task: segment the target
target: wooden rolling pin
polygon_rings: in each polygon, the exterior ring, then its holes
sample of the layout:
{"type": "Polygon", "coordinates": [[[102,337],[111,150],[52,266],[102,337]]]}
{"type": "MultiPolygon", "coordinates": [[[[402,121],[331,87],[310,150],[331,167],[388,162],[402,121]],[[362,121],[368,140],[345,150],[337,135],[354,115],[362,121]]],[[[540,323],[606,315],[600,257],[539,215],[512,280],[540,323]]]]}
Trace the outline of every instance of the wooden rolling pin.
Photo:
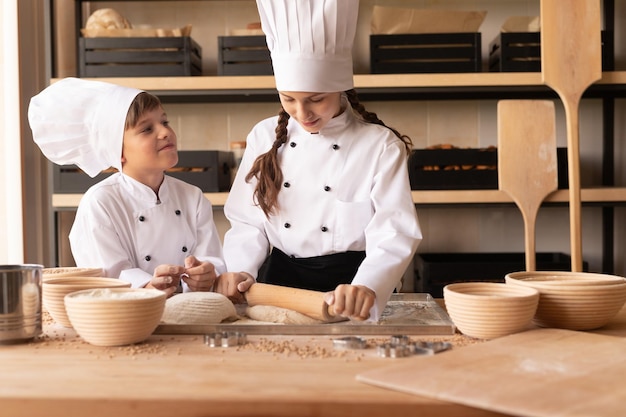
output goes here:
{"type": "Polygon", "coordinates": [[[261,283],[254,283],[245,294],[245,297],[249,306],[262,305],[279,307],[295,311],[321,321],[326,322],[334,322],[348,320],[340,316],[335,316],[332,307],[327,304],[324,300],[325,293],[316,291],[281,286],[261,283]]]}

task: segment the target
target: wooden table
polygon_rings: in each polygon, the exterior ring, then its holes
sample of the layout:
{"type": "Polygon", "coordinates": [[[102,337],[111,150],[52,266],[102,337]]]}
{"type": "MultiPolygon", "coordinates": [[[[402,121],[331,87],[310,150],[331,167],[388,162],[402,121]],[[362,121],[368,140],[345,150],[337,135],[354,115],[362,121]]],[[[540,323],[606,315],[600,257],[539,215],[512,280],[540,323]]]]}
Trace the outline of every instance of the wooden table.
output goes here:
{"type": "MultiPolygon", "coordinates": [[[[46,322],[44,326],[45,337],[28,344],[0,346],[0,416],[56,417],[142,416],[159,417],[212,416],[412,416],[502,416],[495,413],[384,389],[358,382],[354,377],[359,373],[401,361],[413,361],[421,358],[379,358],[374,348],[341,351],[333,349],[332,336],[249,336],[246,346],[225,348],[212,348],[204,344],[203,336],[185,336],[154,335],[145,343],[130,347],[102,348],[86,344],[70,330],[46,322]]],[[[626,307],[612,323],[596,333],[626,337],[626,307]]],[[[459,350],[468,342],[463,336],[414,337],[421,340],[451,340],[459,350]]],[[[373,345],[384,340],[386,336],[366,338],[373,345]]]]}

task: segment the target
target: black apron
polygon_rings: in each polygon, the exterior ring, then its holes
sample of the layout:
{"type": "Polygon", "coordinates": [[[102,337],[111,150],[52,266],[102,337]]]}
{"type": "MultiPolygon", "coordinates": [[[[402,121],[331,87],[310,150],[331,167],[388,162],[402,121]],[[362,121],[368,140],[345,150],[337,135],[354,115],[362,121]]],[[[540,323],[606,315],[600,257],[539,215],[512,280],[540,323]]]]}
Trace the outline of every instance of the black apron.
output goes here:
{"type": "Polygon", "coordinates": [[[276,248],[274,248],[259,270],[258,282],[291,287],[325,292],[334,290],[340,284],[350,284],[365,256],[365,251],[352,251],[320,256],[304,258],[293,258],[276,248]]]}

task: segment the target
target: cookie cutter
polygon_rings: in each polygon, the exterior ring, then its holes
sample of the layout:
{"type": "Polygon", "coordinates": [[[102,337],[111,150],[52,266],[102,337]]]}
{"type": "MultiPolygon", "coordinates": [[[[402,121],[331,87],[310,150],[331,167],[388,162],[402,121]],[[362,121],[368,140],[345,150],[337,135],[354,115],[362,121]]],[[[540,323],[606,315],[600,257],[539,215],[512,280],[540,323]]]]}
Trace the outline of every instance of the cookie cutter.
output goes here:
{"type": "Polygon", "coordinates": [[[449,349],[453,346],[448,342],[425,342],[423,341],[413,342],[409,336],[403,335],[392,335],[389,342],[379,344],[377,348],[377,355],[383,357],[404,357],[412,355],[432,355],[449,349]]]}
{"type": "Polygon", "coordinates": [[[204,335],[204,343],[210,347],[232,347],[240,345],[243,345],[247,343],[247,339],[245,334],[240,332],[217,332],[204,335]]]}
{"type": "Polygon", "coordinates": [[[412,341],[410,337],[406,335],[393,335],[391,336],[390,337],[390,343],[394,345],[408,345],[412,343],[412,341]]]}
{"type": "Polygon", "coordinates": [[[440,341],[436,342],[427,342],[422,341],[413,343],[413,353],[420,355],[433,355],[440,352],[451,349],[453,345],[449,342],[444,342],[440,341]]]}
{"type": "Polygon", "coordinates": [[[333,347],[336,349],[363,349],[367,347],[367,343],[365,339],[360,337],[352,336],[345,337],[333,339],[333,347]]]}
{"type": "Polygon", "coordinates": [[[396,358],[405,357],[411,355],[412,353],[409,345],[395,344],[388,342],[386,343],[382,343],[377,346],[377,352],[378,356],[388,358],[386,357],[396,358]]]}

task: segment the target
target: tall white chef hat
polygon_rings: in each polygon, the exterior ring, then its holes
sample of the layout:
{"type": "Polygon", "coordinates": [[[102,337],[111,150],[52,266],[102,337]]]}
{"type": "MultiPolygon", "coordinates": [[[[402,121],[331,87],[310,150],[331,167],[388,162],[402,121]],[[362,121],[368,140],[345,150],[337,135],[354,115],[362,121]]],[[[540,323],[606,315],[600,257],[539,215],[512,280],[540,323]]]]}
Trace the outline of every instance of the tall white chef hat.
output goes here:
{"type": "Polygon", "coordinates": [[[124,87],[104,82],[84,80],[70,77],[54,83],[32,98],[28,110],[28,117],[34,140],[47,158],[58,165],[75,164],[93,178],[103,170],[113,166],[121,172],[121,158],[124,129],[127,113],[134,98],[143,91],[137,89],[124,87]]]}
{"type": "Polygon", "coordinates": [[[356,29],[359,0],[257,0],[262,26],[271,55],[277,90],[282,91],[321,92],[334,92],[353,89],[353,71],[352,50],[356,29]]]}

